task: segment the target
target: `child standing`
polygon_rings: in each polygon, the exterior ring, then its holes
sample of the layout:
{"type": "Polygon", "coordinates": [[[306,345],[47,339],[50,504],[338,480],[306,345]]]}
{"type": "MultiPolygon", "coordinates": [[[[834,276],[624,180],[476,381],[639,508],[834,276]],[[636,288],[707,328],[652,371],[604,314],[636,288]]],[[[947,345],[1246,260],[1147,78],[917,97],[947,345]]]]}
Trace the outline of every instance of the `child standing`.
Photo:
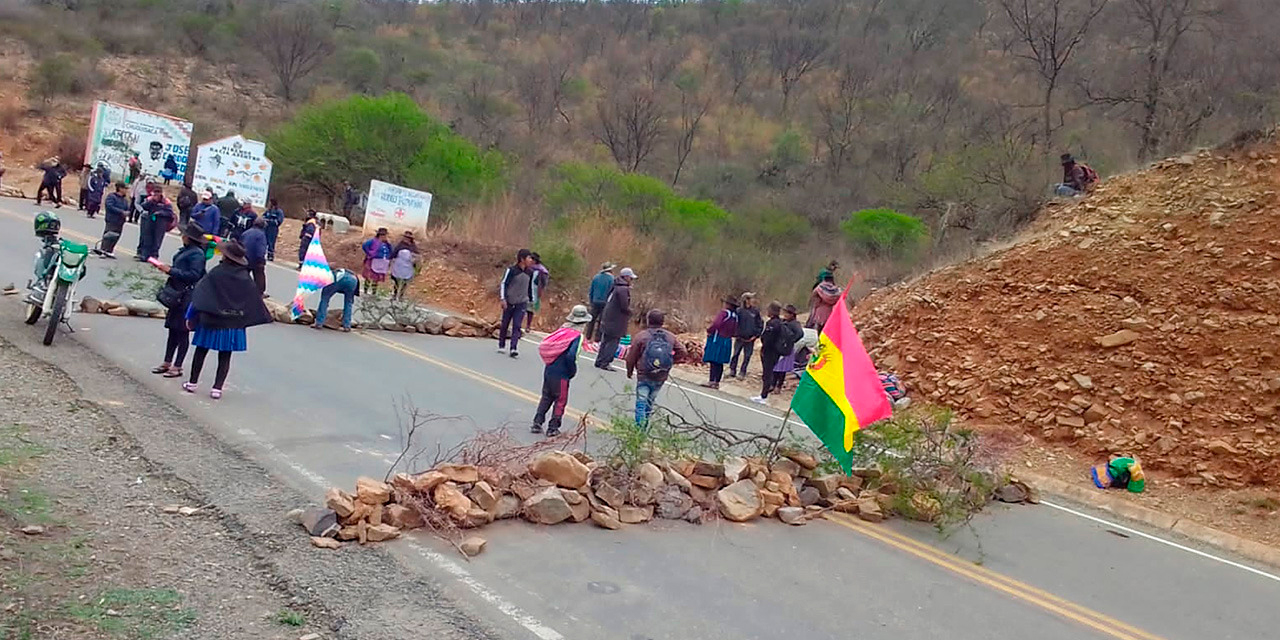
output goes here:
{"type": "Polygon", "coordinates": [[[546,338],[539,347],[539,354],[545,364],[543,386],[540,400],[531,428],[531,433],[542,433],[548,410],[552,412],[545,434],[549,438],[559,435],[567,403],[570,380],[577,374],[577,355],[582,339],[582,331],[592,318],[585,305],[577,305],[572,310],[564,326],[546,338]]]}

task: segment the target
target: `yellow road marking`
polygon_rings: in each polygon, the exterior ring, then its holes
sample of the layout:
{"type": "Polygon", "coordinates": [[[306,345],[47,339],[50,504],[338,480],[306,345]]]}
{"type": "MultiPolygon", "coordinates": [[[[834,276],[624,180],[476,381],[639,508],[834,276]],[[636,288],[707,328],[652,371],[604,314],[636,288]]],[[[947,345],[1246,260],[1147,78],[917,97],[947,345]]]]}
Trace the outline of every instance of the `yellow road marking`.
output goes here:
{"type": "MultiPolygon", "coordinates": [[[[1000,592],[1112,637],[1122,640],[1164,640],[1163,638],[983,567],[966,562],[937,549],[882,527],[873,527],[845,514],[827,513],[828,520],[1000,592]]],[[[381,337],[362,333],[359,337],[497,389],[512,396],[535,404],[540,400],[540,396],[494,377],[425,354],[381,337]]],[[[570,407],[566,409],[566,415],[578,420],[585,416],[584,412],[570,407]]],[[[66,234],[92,242],[96,239],[68,229],[66,234]]],[[[11,212],[5,212],[12,217],[24,219],[26,217],[11,212]]],[[[120,250],[127,255],[133,255],[127,250],[120,250]]],[[[283,266],[273,265],[286,270],[283,266]]]]}
{"type": "Polygon", "coordinates": [[[1123,640],[1163,640],[1163,638],[1006,576],[967,562],[940,550],[882,527],[875,527],[844,514],[828,512],[828,520],[974,581],[1107,635],[1123,640]]]}

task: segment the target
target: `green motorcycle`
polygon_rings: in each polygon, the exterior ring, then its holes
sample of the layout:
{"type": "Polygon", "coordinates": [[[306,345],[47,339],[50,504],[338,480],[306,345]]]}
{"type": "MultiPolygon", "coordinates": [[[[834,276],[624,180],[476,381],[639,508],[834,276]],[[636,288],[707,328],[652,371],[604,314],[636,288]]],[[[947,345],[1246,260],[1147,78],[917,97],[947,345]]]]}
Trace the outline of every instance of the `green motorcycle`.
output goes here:
{"type": "Polygon", "coordinates": [[[89,251],[88,245],[68,241],[59,237],[61,221],[52,211],[37,214],[34,222],[35,232],[42,242],[42,246],[35,256],[34,277],[28,283],[26,324],[34,325],[47,313],[48,319],[43,340],[43,345],[51,345],[60,324],[65,324],[72,330],[67,322],[70,304],[76,285],[87,273],[86,261],[89,251]]]}

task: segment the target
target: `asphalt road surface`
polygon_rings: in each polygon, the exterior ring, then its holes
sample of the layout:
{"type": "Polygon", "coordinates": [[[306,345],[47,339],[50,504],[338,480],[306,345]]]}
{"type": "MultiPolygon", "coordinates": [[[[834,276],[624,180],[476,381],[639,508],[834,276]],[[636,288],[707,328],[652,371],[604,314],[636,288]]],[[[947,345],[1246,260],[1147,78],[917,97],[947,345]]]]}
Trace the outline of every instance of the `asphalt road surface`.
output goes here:
{"type": "MultiPolygon", "coordinates": [[[[1280,626],[1280,577],[1205,548],[1208,557],[1047,506],[994,506],[976,520],[975,528],[942,540],[931,528],[900,522],[872,525],[845,518],[790,529],[776,522],[706,525],[659,522],[612,533],[589,526],[542,528],[509,521],[487,528],[487,552],[468,564],[429,534],[388,545],[402,561],[434,579],[510,638],[606,640],[794,638],[1045,640],[1087,638],[1239,640],[1276,637],[1280,626]]],[[[272,325],[250,330],[250,350],[234,359],[225,397],[219,402],[181,392],[178,382],[149,375],[162,354],[165,333],[159,321],[75,314],[73,339],[103,355],[211,430],[268,466],[282,480],[320,499],[327,485],[352,486],[357,475],[381,476],[400,449],[397,409],[407,402],[447,419],[430,424],[428,438],[448,447],[480,428],[506,423],[522,434],[537,401],[542,366],[531,343],[516,362],[495,353],[493,342],[405,334],[316,332],[301,327],[272,325]]],[[[37,245],[29,221],[38,210],[31,201],[0,199],[0,283],[25,284],[37,245]]],[[[721,423],[776,430],[780,416],[734,399],[668,385],[662,401],[678,411],[697,410],[721,423]]],[[[571,409],[600,414],[625,401],[623,374],[599,372],[584,362],[571,390],[571,409]]],[[[144,269],[122,252],[120,261],[92,260],[77,295],[107,296],[102,280],[108,267],[144,269]]],[[[103,223],[63,208],[65,237],[95,241],[103,223]]],[[[269,291],[277,301],[291,298],[297,280],[291,267],[268,268],[269,291]]],[[[136,246],[136,226],[127,227],[119,249],[136,246]]],[[[170,236],[162,255],[167,261],[179,244],[170,236]]]]}

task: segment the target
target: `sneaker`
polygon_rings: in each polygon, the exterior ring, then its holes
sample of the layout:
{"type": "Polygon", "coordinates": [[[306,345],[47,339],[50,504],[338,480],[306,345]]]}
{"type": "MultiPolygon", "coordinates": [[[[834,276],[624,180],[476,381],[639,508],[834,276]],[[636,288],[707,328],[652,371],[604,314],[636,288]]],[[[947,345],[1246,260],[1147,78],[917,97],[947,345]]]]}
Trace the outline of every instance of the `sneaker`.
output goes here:
{"type": "Polygon", "coordinates": [[[518,358],[519,355],[517,350],[511,350],[509,356],[509,357],[513,359],[518,358]]]}
{"type": "Polygon", "coordinates": [[[757,396],[750,398],[750,401],[757,404],[766,405],[767,403],[767,399],[761,396],[757,396]]]}
{"type": "Polygon", "coordinates": [[[557,437],[560,433],[560,430],[555,428],[549,428],[546,432],[546,437],[549,438],[557,437]]]}
{"type": "Polygon", "coordinates": [[[543,427],[537,424],[533,424],[530,429],[530,433],[538,434],[543,433],[543,427]]]}
{"type": "Polygon", "coordinates": [[[198,389],[198,385],[190,382],[182,383],[182,389],[189,393],[195,393],[198,389]]]}
{"type": "Polygon", "coordinates": [[[503,347],[498,347],[496,352],[501,355],[505,355],[508,351],[503,347]]]}
{"type": "Polygon", "coordinates": [[[724,378],[731,380],[736,378],[736,375],[733,373],[727,373],[724,378]]]}
{"type": "Polygon", "coordinates": [[[105,258],[114,260],[118,258],[117,257],[114,253],[104,253],[103,256],[105,258]]]}

